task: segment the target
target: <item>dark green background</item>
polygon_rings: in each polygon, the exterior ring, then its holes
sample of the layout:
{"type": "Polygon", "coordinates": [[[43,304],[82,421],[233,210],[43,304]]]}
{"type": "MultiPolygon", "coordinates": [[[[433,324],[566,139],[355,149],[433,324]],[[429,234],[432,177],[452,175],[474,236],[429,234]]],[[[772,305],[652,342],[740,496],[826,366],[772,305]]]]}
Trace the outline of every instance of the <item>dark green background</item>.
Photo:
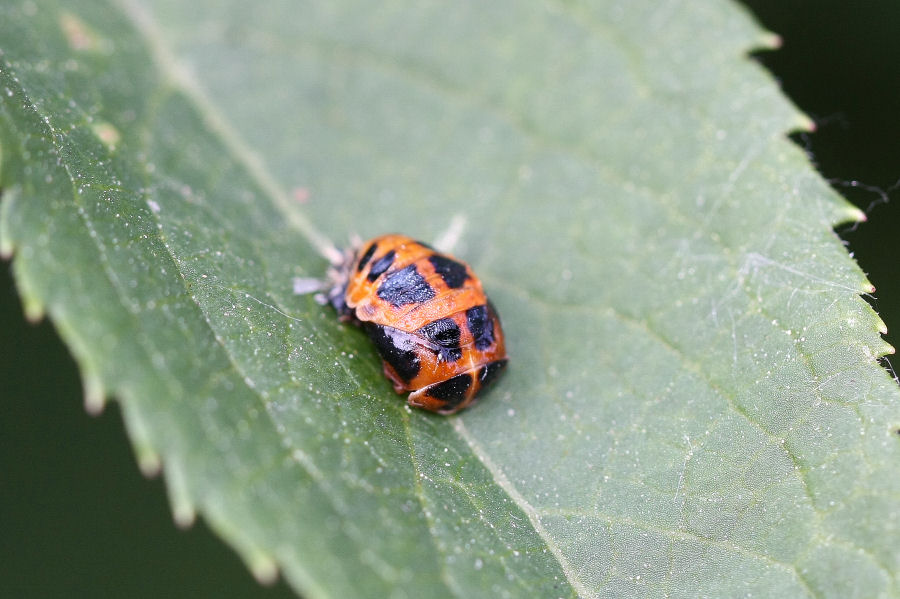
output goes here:
{"type": "MultiPolygon", "coordinates": [[[[24,321],[7,263],[0,268],[0,532],[0,597],[290,597],[283,583],[267,590],[258,586],[235,555],[209,532],[201,521],[188,531],[179,531],[172,522],[162,482],[143,478],[137,468],[114,403],[97,419],[83,411],[78,371],[49,323],[30,325],[24,321]]],[[[750,0],[745,3],[769,29],[782,35],[782,49],[756,55],[775,75],[793,101],[819,123],[816,134],[793,136],[807,150],[825,178],[869,215],[869,223],[839,231],[878,290],[872,301],[891,331],[887,340],[900,345],[900,286],[895,259],[900,242],[894,232],[900,220],[900,190],[893,188],[900,178],[900,120],[897,109],[900,87],[900,5],[891,0],[856,3],[834,0],[803,1],[750,0]]]]}

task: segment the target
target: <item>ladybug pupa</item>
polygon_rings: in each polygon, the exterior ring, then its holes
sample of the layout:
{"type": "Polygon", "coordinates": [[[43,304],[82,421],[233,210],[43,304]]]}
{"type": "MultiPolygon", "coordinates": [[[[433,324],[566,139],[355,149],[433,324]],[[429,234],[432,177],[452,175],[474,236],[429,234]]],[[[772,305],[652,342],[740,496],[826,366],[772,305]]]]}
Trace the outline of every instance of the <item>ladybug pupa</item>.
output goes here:
{"type": "Polygon", "coordinates": [[[392,234],[372,239],[347,252],[342,262],[331,269],[329,277],[333,284],[327,297],[342,319],[360,324],[374,343],[383,361],[384,373],[399,394],[409,392],[408,405],[443,414],[454,413],[472,404],[482,390],[498,377],[508,362],[500,319],[470,267],[451,255],[439,252],[423,243],[402,235],[392,234]]]}

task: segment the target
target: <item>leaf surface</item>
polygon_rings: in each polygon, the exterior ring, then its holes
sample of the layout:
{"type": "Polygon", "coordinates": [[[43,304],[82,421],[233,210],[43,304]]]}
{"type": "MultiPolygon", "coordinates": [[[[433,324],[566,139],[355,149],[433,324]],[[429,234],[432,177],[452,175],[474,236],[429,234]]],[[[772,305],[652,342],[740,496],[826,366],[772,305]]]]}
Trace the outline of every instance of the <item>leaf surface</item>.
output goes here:
{"type": "Polygon", "coordinates": [[[188,523],[199,511],[264,580],[277,569],[308,597],[589,597],[694,596],[897,597],[900,436],[897,388],[875,360],[886,352],[879,319],[858,295],[872,290],[831,228],[861,215],[833,193],[784,135],[805,121],[745,53],[768,38],[728,2],[379,3],[47,2],[0,5],[1,250],[15,254],[15,273],[29,314],[49,313],[81,364],[89,408],[98,408],[107,393],[118,397],[142,468],[164,468],[176,520],[188,523]],[[454,253],[472,262],[502,315],[512,358],[510,370],[477,407],[449,419],[407,409],[392,391],[365,336],[309,297],[292,294],[292,278],[322,276],[331,242],[395,230],[430,241],[455,236],[454,253]]]}

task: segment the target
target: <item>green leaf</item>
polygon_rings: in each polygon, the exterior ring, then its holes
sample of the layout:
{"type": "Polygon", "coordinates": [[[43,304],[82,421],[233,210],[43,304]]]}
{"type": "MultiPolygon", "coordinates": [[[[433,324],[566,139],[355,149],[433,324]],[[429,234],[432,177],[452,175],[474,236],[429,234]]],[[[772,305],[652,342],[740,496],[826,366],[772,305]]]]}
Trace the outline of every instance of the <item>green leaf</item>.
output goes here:
{"type": "Polygon", "coordinates": [[[365,3],[79,2],[46,1],[0,4],[0,251],[14,255],[15,274],[29,316],[48,313],[80,363],[88,408],[100,409],[107,394],[119,399],[141,468],[164,471],[176,521],[189,524],[198,511],[264,581],[277,572],[308,597],[624,597],[643,596],[900,597],[900,450],[898,389],[875,359],[891,350],[879,337],[883,325],[859,295],[872,290],[831,227],[860,216],[821,180],[785,134],[805,122],[746,53],[770,39],[730,2],[365,3]],[[322,277],[331,242],[395,230],[427,240],[458,236],[453,252],[473,263],[502,315],[512,358],[510,369],[482,403],[455,418],[409,410],[392,391],[365,336],[308,297],[292,294],[293,277],[322,277]]]}

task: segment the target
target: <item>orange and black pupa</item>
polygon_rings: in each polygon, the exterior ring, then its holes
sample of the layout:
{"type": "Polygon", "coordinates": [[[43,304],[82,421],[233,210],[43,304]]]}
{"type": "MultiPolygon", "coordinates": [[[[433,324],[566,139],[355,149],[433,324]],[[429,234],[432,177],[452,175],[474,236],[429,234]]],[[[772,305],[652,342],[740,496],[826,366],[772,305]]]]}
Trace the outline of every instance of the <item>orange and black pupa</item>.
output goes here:
{"type": "Polygon", "coordinates": [[[452,256],[438,251],[423,243],[402,235],[390,234],[364,242],[329,273],[333,282],[328,298],[343,319],[360,323],[374,343],[383,361],[383,370],[399,394],[409,392],[408,404],[443,414],[454,413],[472,404],[480,392],[503,371],[508,361],[500,319],[483,290],[481,283],[468,265],[452,256]]]}

